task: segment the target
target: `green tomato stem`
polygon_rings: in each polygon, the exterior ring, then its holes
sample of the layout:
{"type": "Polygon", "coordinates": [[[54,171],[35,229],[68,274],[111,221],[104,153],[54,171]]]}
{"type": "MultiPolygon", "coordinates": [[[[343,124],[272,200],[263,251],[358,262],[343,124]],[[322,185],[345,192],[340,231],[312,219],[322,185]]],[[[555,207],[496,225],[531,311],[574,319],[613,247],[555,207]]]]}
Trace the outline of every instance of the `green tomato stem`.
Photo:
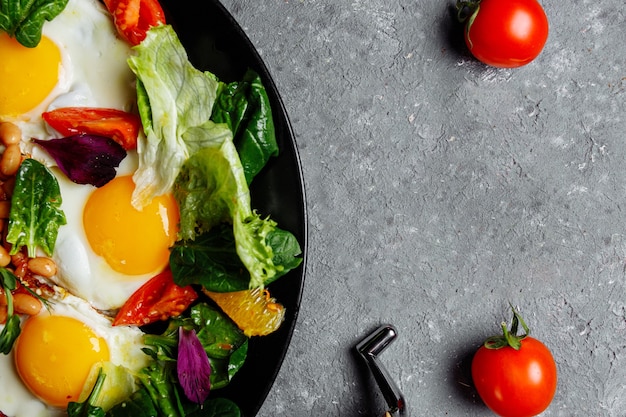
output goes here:
{"type": "Polygon", "coordinates": [[[507,323],[502,321],[501,326],[503,334],[501,335],[490,337],[484,342],[484,346],[489,349],[500,349],[507,346],[519,351],[521,347],[521,341],[529,335],[530,331],[528,327],[521,316],[510,303],[513,315],[510,331],[507,327],[507,323]],[[518,328],[520,324],[525,333],[518,335],[518,328]]]}

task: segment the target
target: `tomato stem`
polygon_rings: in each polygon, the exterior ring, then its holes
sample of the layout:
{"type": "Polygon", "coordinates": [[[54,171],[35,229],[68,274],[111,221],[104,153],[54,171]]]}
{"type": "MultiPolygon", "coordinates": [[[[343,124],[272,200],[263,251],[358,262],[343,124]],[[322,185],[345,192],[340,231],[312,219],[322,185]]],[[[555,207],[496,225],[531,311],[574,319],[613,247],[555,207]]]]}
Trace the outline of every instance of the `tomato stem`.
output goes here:
{"type": "Polygon", "coordinates": [[[512,304],[509,304],[513,313],[513,318],[511,324],[510,331],[507,327],[507,323],[502,321],[501,326],[503,333],[502,335],[494,336],[490,337],[484,342],[484,346],[489,349],[499,349],[508,346],[516,350],[520,349],[522,340],[529,335],[530,331],[520,314],[516,311],[512,304]],[[518,336],[518,328],[521,324],[524,333],[518,336]]]}
{"type": "Polygon", "coordinates": [[[457,20],[462,23],[463,23],[468,19],[472,20],[479,9],[481,0],[460,0],[456,2],[457,16],[457,20]]]}

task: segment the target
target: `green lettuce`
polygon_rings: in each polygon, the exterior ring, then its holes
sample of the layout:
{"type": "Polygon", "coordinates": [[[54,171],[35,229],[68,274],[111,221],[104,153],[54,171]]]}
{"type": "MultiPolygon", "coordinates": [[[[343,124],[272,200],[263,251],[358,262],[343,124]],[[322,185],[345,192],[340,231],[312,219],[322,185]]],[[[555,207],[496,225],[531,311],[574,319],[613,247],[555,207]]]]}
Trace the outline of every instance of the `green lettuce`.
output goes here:
{"type": "Polygon", "coordinates": [[[184,163],[181,172],[174,185],[174,195],[179,204],[181,215],[181,223],[180,234],[183,239],[194,240],[199,233],[206,232],[217,225],[224,222],[232,224],[237,254],[250,274],[250,287],[262,287],[273,278],[283,268],[273,262],[273,250],[266,238],[276,229],[276,223],[268,218],[263,219],[251,209],[249,190],[238,155],[232,140],[226,140],[218,147],[207,147],[195,153],[184,163]]]}
{"type": "Polygon", "coordinates": [[[185,50],[173,29],[170,25],[161,25],[150,30],[142,43],[134,48],[137,53],[128,60],[130,68],[137,76],[137,90],[139,111],[147,140],[138,142],[139,160],[138,168],[133,178],[136,187],[133,197],[133,205],[138,208],[145,206],[153,197],[166,193],[170,190],[183,163],[189,156],[208,142],[220,141],[233,136],[227,125],[214,123],[210,118],[219,83],[213,74],[197,70],[189,61],[185,50]]]}

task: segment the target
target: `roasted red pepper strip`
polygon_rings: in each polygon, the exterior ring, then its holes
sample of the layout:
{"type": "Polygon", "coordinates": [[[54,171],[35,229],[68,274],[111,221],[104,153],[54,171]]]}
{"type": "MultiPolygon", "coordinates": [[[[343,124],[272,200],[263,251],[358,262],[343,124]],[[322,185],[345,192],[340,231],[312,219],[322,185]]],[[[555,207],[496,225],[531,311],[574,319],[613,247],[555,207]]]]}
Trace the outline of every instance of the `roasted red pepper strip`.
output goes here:
{"type": "Polygon", "coordinates": [[[145,37],[148,30],[152,27],[166,22],[164,11],[157,0],[104,0],[105,5],[113,17],[114,22],[120,35],[128,42],[132,45],[138,45],[145,37]]]}
{"type": "Polygon", "coordinates": [[[136,325],[141,326],[178,316],[188,308],[192,302],[198,298],[198,294],[191,286],[181,287],[175,284],[172,277],[171,271],[168,269],[163,272],[150,279],[135,292],[131,296],[121,308],[114,320],[113,325],[136,325]]]}
{"type": "Polygon", "coordinates": [[[135,149],[137,145],[137,139],[141,126],[141,121],[138,115],[115,109],[103,108],[81,107],[65,107],[42,113],[43,119],[53,128],[64,136],[83,135],[90,135],[107,137],[112,139],[118,143],[126,150],[135,149]]]}

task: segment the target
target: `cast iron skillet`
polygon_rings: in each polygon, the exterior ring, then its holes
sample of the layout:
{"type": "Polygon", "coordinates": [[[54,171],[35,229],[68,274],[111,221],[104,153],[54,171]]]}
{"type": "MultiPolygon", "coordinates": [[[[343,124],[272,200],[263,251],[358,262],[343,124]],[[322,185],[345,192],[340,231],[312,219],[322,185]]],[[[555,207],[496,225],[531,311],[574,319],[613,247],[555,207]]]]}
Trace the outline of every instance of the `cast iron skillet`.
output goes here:
{"type": "Polygon", "coordinates": [[[264,63],[243,30],[225,8],[216,0],[183,1],[179,0],[161,0],[169,23],[174,27],[192,62],[196,68],[210,71],[224,81],[239,81],[249,67],[260,73],[270,97],[280,152],[254,180],[251,186],[253,208],[277,221],[280,228],[293,232],[302,247],[304,260],[299,267],[269,286],[270,291],[286,308],[286,320],[278,331],[268,336],[251,339],[246,363],[227,388],[215,391],[210,395],[226,397],[236,402],[245,417],[252,417],[256,415],[272,386],[287,350],[294,328],[299,308],[304,281],[304,275],[307,250],[307,218],[304,189],[299,158],[292,129],[277,89],[264,63]]]}

